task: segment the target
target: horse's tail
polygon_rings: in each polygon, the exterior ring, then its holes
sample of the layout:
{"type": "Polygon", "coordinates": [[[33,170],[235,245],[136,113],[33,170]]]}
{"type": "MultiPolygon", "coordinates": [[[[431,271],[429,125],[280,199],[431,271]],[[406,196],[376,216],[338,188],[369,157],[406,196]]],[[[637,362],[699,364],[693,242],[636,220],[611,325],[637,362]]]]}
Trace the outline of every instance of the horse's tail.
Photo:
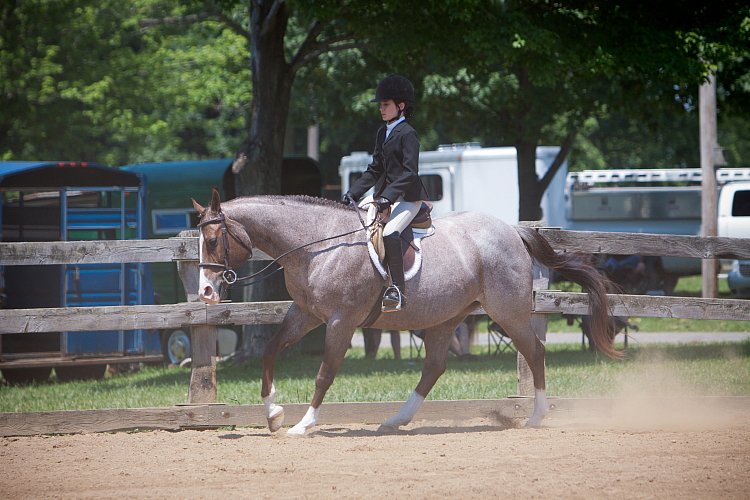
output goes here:
{"type": "Polygon", "coordinates": [[[594,344],[598,350],[607,356],[613,358],[621,357],[622,353],[614,348],[614,326],[610,316],[607,298],[607,285],[608,281],[596,268],[574,253],[557,253],[536,229],[516,225],[516,229],[531,256],[543,265],[558,272],[566,278],[579,284],[587,292],[589,300],[589,311],[591,323],[591,336],[594,344]]]}

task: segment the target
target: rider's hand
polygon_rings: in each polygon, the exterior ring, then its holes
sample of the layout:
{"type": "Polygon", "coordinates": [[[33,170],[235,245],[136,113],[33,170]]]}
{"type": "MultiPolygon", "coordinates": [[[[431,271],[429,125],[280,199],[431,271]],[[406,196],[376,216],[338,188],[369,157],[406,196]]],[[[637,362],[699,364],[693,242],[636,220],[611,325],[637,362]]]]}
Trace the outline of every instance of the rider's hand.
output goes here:
{"type": "Polygon", "coordinates": [[[355,207],[356,203],[353,196],[350,192],[348,192],[344,194],[342,198],[342,202],[346,205],[350,207],[355,207]]]}
{"type": "Polygon", "coordinates": [[[374,202],[377,206],[378,212],[381,212],[386,210],[390,207],[391,203],[387,198],[383,197],[379,197],[374,200],[374,202]]]}

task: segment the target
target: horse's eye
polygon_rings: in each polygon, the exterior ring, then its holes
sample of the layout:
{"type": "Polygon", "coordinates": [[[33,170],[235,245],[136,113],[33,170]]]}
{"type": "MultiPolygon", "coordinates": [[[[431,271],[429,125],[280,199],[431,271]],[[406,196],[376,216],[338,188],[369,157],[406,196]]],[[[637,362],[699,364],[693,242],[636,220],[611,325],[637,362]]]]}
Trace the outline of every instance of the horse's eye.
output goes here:
{"type": "Polygon", "coordinates": [[[207,243],[209,248],[214,249],[217,247],[218,243],[218,239],[214,237],[215,238],[210,238],[207,243]]]}

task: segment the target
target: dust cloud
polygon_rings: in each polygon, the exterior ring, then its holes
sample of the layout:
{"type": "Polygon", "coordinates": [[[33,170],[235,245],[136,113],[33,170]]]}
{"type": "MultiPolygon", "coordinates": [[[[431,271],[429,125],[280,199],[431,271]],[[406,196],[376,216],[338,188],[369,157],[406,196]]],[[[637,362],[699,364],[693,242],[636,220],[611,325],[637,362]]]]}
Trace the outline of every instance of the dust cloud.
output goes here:
{"type": "Polygon", "coordinates": [[[553,427],[569,425],[635,431],[693,431],[728,428],[744,422],[747,417],[740,398],[711,396],[710,381],[703,381],[699,384],[686,379],[675,362],[663,353],[642,352],[620,375],[611,399],[604,399],[610,404],[599,405],[593,408],[581,408],[570,415],[554,423],[553,427]]]}

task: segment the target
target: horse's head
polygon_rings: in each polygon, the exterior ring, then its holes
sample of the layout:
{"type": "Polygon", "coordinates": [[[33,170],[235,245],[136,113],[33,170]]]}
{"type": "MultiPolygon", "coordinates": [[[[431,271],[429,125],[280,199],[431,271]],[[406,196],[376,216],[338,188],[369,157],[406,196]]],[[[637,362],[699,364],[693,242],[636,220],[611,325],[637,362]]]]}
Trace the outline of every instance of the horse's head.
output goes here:
{"type": "Polygon", "coordinates": [[[212,304],[218,303],[225,296],[229,286],[238,278],[234,269],[240,267],[252,254],[252,243],[245,228],[237,222],[225,216],[221,208],[220,195],[216,189],[212,189],[212,197],[210,206],[205,208],[192,199],[193,206],[199,215],[199,244],[200,274],[198,295],[202,301],[212,304]]]}

